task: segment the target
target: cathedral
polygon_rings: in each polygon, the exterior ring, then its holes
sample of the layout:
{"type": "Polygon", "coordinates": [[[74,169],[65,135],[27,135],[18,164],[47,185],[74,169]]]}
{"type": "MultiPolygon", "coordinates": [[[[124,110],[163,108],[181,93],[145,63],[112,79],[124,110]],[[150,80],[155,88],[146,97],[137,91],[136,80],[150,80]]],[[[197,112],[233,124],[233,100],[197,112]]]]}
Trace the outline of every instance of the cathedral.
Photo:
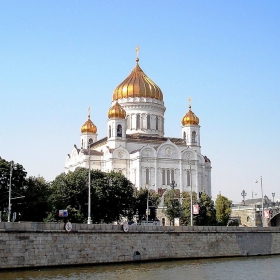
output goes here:
{"type": "Polygon", "coordinates": [[[162,90],[143,72],[139,65],[139,60],[137,51],[136,66],[125,80],[117,86],[113,92],[111,106],[108,111],[107,130],[107,136],[99,139],[97,135],[97,128],[91,119],[89,110],[87,121],[81,126],[80,145],[74,145],[73,151],[67,157],[65,163],[65,172],[74,171],[78,166],[108,172],[113,171],[121,173],[129,179],[137,189],[146,188],[162,193],[164,189],[176,188],[182,191],[194,191],[198,194],[203,191],[211,197],[211,163],[209,159],[201,154],[199,118],[192,112],[191,101],[189,97],[189,107],[181,122],[181,138],[169,137],[165,136],[164,121],[165,108],[162,90]]]}

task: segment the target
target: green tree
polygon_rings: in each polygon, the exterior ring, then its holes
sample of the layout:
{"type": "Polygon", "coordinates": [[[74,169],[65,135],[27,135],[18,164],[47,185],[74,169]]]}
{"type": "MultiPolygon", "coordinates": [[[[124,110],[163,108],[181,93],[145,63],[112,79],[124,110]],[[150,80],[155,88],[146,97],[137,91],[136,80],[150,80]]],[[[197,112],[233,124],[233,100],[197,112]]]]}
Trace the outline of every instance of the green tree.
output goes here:
{"type": "Polygon", "coordinates": [[[18,212],[19,208],[18,203],[22,203],[20,198],[17,198],[23,196],[24,187],[26,183],[26,174],[25,170],[22,165],[13,162],[9,162],[4,159],[0,158],[0,211],[6,215],[3,215],[3,220],[7,220],[8,218],[9,189],[10,183],[11,181],[11,213],[18,212]],[[10,174],[12,175],[10,182],[10,174]]]}
{"type": "Polygon", "coordinates": [[[164,195],[164,204],[166,208],[165,211],[165,213],[168,218],[173,225],[174,225],[174,219],[180,217],[182,214],[182,210],[180,202],[180,191],[178,190],[173,189],[166,191],[166,193],[164,195]]]}
{"type": "MultiPolygon", "coordinates": [[[[196,215],[193,214],[193,225],[215,225],[216,223],[216,215],[215,210],[214,203],[208,195],[204,193],[202,193],[200,198],[198,201],[197,197],[197,193],[196,192],[192,192],[192,204],[198,204],[199,206],[199,213],[200,214],[196,215]]],[[[181,195],[181,199],[182,203],[181,205],[180,220],[181,224],[187,225],[191,225],[191,201],[190,192],[183,192],[181,195]]]]}
{"type": "MultiPolygon", "coordinates": [[[[62,173],[56,177],[54,181],[51,184],[51,193],[49,201],[52,207],[51,211],[45,221],[52,221],[63,220],[59,216],[59,210],[64,210],[65,208],[68,212],[68,219],[74,222],[86,222],[87,213],[88,205],[88,169],[84,168],[77,168],[74,172],[70,172],[66,174],[62,173]]],[[[103,177],[103,173],[99,171],[91,171],[91,190],[93,185],[93,181],[103,177]]],[[[92,196],[92,200],[94,200],[92,196]]]]}
{"type": "Polygon", "coordinates": [[[202,193],[199,200],[198,205],[199,203],[199,214],[196,219],[196,225],[207,225],[209,226],[216,225],[216,212],[214,204],[214,202],[206,193],[202,193]]]}
{"type": "Polygon", "coordinates": [[[17,220],[28,221],[33,221],[42,222],[44,218],[46,218],[48,212],[50,207],[49,208],[48,198],[50,194],[50,183],[46,182],[46,181],[43,177],[39,176],[40,177],[27,177],[26,182],[24,189],[22,193],[24,197],[18,201],[18,215],[17,220]]]}
{"type": "MultiPolygon", "coordinates": [[[[133,188],[132,183],[119,173],[112,172],[108,173],[105,173],[98,170],[90,170],[91,182],[91,217],[94,223],[120,221],[123,217],[132,218],[134,201],[133,194],[133,188]]],[[[73,172],[66,174],[63,173],[56,177],[51,186],[51,195],[50,200],[52,204],[52,210],[45,221],[58,220],[58,211],[64,209],[68,209],[68,219],[74,222],[86,222],[88,214],[88,169],[84,168],[78,168],[73,172]]]]}
{"type": "MultiPolygon", "coordinates": [[[[191,225],[191,199],[190,192],[183,192],[181,196],[182,203],[181,212],[181,224],[186,225],[191,225]]],[[[198,203],[197,202],[197,196],[196,192],[192,192],[192,204],[198,203]]],[[[193,215],[193,223],[195,226],[196,222],[196,221],[193,215]]]]}
{"type": "Polygon", "coordinates": [[[101,222],[109,223],[115,221],[120,221],[124,217],[128,219],[132,219],[133,213],[134,200],[133,193],[134,192],[132,183],[123,175],[112,171],[113,172],[107,173],[103,173],[105,177],[94,180],[93,185],[93,192],[92,194],[94,202],[92,207],[93,215],[93,222],[101,222]]]}
{"type": "Polygon", "coordinates": [[[135,199],[134,212],[138,216],[140,223],[142,219],[143,220],[146,220],[147,200],[149,198],[148,204],[150,210],[150,214],[148,217],[149,220],[155,220],[156,218],[156,211],[158,206],[160,202],[160,195],[155,192],[156,191],[150,190],[149,191],[149,197],[148,196],[148,189],[142,187],[139,191],[135,189],[134,194],[135,199]]]}
{"type": "Polygon", "coordinates": [[[231,208],[232,202],[228,198],[221,195],[218,195],[217,199],[216,200],[216,217],[219,224],[219,225],[226,226],[228,222],[231,212],[231,208]]]}

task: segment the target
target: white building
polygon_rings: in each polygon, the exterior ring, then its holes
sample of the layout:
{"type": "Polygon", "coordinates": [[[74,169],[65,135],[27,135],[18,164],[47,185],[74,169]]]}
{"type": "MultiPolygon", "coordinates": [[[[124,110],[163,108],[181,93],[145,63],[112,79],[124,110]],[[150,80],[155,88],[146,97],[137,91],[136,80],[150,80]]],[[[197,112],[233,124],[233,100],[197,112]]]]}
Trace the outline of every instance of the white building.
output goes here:
{"type": "Polygon", "coordinates": [[[205,192],[211,197],[211,163],[209,159],[201,154],[199,118],[193,113],[189,103],[189,110],[182,119],[181,138],[164,137],[164,117],[165,109],[162,91],[143,71],[139,65],[139,59],[137,58],[135,67],[130,74],[114,91],[111,106],[108,111],[107,130],[107,136],[100,139],[97,136],[97,128],[90,119],[90,112],[87,120],[81,128],[80,144],[74,147],[71,153],[67,156],[65,164],[65,172],[73,171],[78,167],[89,167],[90,158],[90,169],[98,169],[105,172],[115,171],[123,173],[138,189],[148,187],[160,192],[164,189],[169,189],[171,182],[175,181],[180,192],[189,191],[191,185],[194,192],[205,192]],[[90,145],[90,156],[88,151],[90,145]]]}

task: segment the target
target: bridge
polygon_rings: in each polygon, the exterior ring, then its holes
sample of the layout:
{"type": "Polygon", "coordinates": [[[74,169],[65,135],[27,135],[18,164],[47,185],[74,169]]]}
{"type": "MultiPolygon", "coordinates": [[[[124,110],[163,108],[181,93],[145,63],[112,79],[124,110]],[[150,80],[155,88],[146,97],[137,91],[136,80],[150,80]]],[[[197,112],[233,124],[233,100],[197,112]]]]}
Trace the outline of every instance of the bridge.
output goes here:
{"type": "MultiPolygon", "coordinates": [[[[262,205],[260,201],[256,203],[248,203],[247,201],[244,203],[236,204],[232,206],[232,211],[231,216],[234,218],[238,218],[241,225],[249,227],[255,227],[262,226],[262,205]]],[[[278,202],[274,203],[269,201],[269,203],[265,201],[264,205],[264,227],[273,227],[280,226],[280,203],[278,202]]]]}
{"type": "Polygon", "coordinates": [[[273,203],[265,204],[264,207],[264,216],[265,226],[280,226],[280,205],[277,201],[277,203],[273,203]]]}

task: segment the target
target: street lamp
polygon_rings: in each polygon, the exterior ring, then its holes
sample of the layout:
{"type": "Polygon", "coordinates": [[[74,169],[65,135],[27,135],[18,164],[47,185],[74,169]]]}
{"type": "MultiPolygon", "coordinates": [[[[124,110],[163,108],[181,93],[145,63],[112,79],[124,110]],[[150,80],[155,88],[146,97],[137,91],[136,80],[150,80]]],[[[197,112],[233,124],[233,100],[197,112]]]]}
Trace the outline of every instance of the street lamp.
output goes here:
{"type": "Polygon", "coordinates": [[[12,177],[12,173],[14,165],[14,163],[15,162],[11,161],[10,166],[10,175],[9,190],[9,195],[8,210],[8,222],[10,222],[11,210],[11,187],[12,177]]]}
{"type": "Polygon", "coordinates": [[[274,201],[275,193],[272,193],[273,203],[274,205],[274,201]]]}
{"type": "Polygon", "coordinates": [[[190,193],[190,206],[191,210],[190,208],[191,212],[191,226],[193,226],[193,205],[192,190],[192,175],[191,171],[192,171],[191,167],[191,163],[188,164],[190,165],[189,169],[190,185],[191,192],[190,193]]]}
{"type": "Polygon", "coordinates": [[[89,139],[88,144],[88,155],[89,163],[88,182],[88,217],[87,224],[92,224],[91,213],[91,181],[90,164],[90,145],[92,141],[92,139],[89,139]]]}
{"type": "MultiPolygon", "coordinates": [[[[263,195],[263,191],[262,180],[262,176],[260,176],[261,189],[262,201],[262,227],[264,227],[264,208],[263,195]]],[[[255,183],[258,183],[258,181],[257,179],[255,183]]]]}
{"type": "Polygon", "coordinates": [[[177,185],[174,180],[173,180],[170,185],[170,187],[174,190],[177,186],[177,185]]]}
{"type": "MultiPolygon", "coordinates": [[[[175,195],[174,190],[177,186],[177,185],[174,180],[173,180],[170,185],[171,189],[172,187],[173,193],[173,198],[172,203],[173,213],[175,213],[174,210],[175,207],[174,206],[175,195]]],[[[174,225],[174,215],[173,217],[173,227],[174,225]]]]}
{"type": "Polygon", "coordinates": [[[244,189],[241,193],[241,196],[243,197],[243,201],[245,204],[245,198],[247,194],[244,189]]]}
{"type": "MultiPolygon", "coordinates": [[[[148,216],[150,215],[149,202],[150,201],[149,196],[149,190],[150,182],[149,180],[148,186],[147,199],[146,214],[146,221],[148,224],[148,216]]],[[[155,184],[150,185],[154,188],[155,184]]],[[[151,205],[150,208],[154,207],[156,206],[151,205]]],[[[147,184],[146,185],[147,187],[147,184]]]]}
{"type": "Polygon", "coordinates": [[[149,185],[148,183],[147,195],[147,199],[146,214],[146,222],[148,226],[148,222],[149,208],[149,185]]]}

